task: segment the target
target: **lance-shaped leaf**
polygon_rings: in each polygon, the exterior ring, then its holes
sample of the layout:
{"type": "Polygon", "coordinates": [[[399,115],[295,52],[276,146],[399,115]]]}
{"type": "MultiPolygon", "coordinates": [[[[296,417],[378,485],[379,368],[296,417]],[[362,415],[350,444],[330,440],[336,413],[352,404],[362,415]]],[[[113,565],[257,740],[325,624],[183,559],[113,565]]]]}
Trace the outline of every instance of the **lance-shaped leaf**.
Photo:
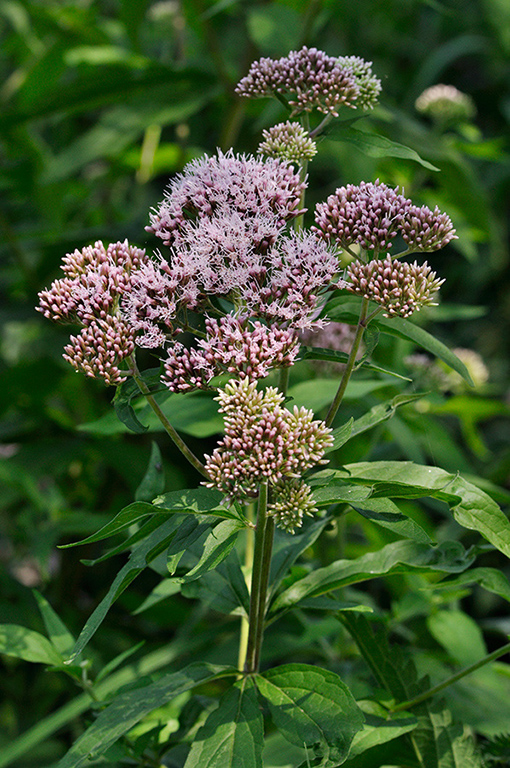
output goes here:
{"type": "Polygon", "coordinates": [[[214,527],[214,528],[209,534],[204,544],[203,552],[198,562],[182,579],[186,581],[197,579],[206,572],[215,568],[226,558],[232,549],[236,541],[239,531],[245,527],[240,521],[234,520],[224,520],[214,527]]]}
{"type": "MultiPolygon", "coordinates": [[[[148,426],[145,426],[138,418],[133,408],[132,400],[140,396],[140,390],[135,380],[129,377],[117,387],[112,401],[118,418],[129,430],[138,433],[143,433],[148,430],[148,426]]],[[[142,376],[145,382],[149,386],[152,384],[159,383],[160,368],[146,371],[142,376]]]]}
{"type": "Polygon", "coordinates": [[[245,678],[233,685],[221,699],[217,708],[210,714],[202,728],[198,731],[185,764],[185,768],[262,768],[263,730],[263,719],[258,704],[255,686],[252,679],[245,678]]]}
{"type": "Polygon", "coordinates": [[[100,713],[95,721],[76,742],[71,749],[57,765],[57,768],[77,768],[100,756],[149,713],[179,695],[208,680],[237,673],[230,667],[215,666],[205,663],[198,663],[190,665],[181,671],[166,674],[150,685],[132,690],[120,695],[105,709],[100,713]]]}
{"type": "MultiPolygon", "coordinates": [[[[458,372],[470,385],[474,384],[465,365],[448,347],[426,330],[407,319],[398,317],[386,318],[378,316],[369,323],[383,333],[414,342],[416,344],[444,362],[450,367],[458,372]]],[[[350,296],[337,297],[327,304],[323,313],[330,319],[356,324],[359,318],[361,299],[354,299],[350,296]]],[[[375,304],[370,305],[375,308],[375,304]]]]}
{"type": "Polygon", "coordinates": [[[236,550],[232,549],[228,556],[215,570],[209,571],[199,580],[185,581],[182,586],[181,592],[186,597],[198,599],[204,604],[221,613],[248,616],[250,599],[245,579],[241,568],[236,550]]]}
{"type": "Polygon", "coordinates": [[[344,142],[347,142],[351,144],[364,154],[374,158],[389,157],[397,157],[413,161],[432,171],[439,171],[439,169],[428,161],[424,159],[413,149],[409,147],[393,141],[386,137],[379,134],[369,133],[353,125],[343,127],[341,122],[338,126],[334,126],[334,130],[328,134],[328,138],[344,142]]]}
{"type": "Polygon", "coordinates": [[[337,475],[352,482],[372,485],[375,495],[390,497],[432,497],[448,503],[455,519],[461,526],[478,532],[508,557],[510,557],[510,522],[496,503],[485,493],[459,476],[451,474],[439,468],[418,465],[411,462],[365,462],[348,465],[337,475]]]}
{"type": "Polygon", "coordinates": [[[21,626],[10,624],[0,624],[0,653],[8,655],[25,660],[30,662],[61,666],[63,662],[63,658],[54,645],[43,635],[33,630],[21,626]]]}
{"type": "Polygon", "coordinates": [[[423,587],[435,590],[457,590],[473,584],[478,584],[485,589],[497,595],[510,602],[510,584],[507,577],[498,569],[485,567],[471,569],[465,573],[453,579],[440,582],[423,587]]]}
{"type": "Polygon", "coordinates": [[[75,640],[65,625],[46,599],[38,592],[34,589],[33,593],[36,600],[50,640],[60,654],[67,656],[74,646],[75,640]]]}
{"type": "Polygon", "coordinates": [[[308,522],[304,530],[296,534],[290,534],[279,529],[275,529],[275,534],[270,574],[271,594],[275,591],[280,583],[299,556],[303,552],[315,542],[326,526],[330,522],[330,518],[325,517],[321,519],[308,522]]]}
{"type": "Polygon", "coordinates": [[[416,571],[427,572],[440,571],[453,573],[466,570],[474,561],[474,556],[467,553],[459,542],[444,542],[437,546],[431,546],[413,541],[404,540],[391,543],[376,552],[372,552],[353,560],[338,560],[327,566],[316,569],[297,581],[277,596],[271,608],[271,614],[285,610],[305,598],[314,597],[350,584],[357,583],[382,575],[416,571]]]}
{"type": "MultiPolygon", "coordinates": [[[[322,361],[345,364],[348,360],[348,354],[339,350],[335,350],[326,348],[301,346],[299,355],[299,359],[305,359],[322,361]]],[[[412,381],[407,377],[382,367],[370,361],[367,355],[367,359],[364,359],[358,363],[359,367],[364,367],[370,370],[374,370],[387,375],[406,381],[412,381]]]]}
{"type": "Polygon", "coordinates": [[[313,748],[322,759],[321,765],[325,768],[336,766],[344,762],[347,757],[353,737],[363,726],[364,717],[349,689],[337,674],[331,671],[304,664],[291,664],[278,667],[257,676],[256,683],[261,694],[267,700],[274,723],[280,732],[293,744],[313,748]]]}

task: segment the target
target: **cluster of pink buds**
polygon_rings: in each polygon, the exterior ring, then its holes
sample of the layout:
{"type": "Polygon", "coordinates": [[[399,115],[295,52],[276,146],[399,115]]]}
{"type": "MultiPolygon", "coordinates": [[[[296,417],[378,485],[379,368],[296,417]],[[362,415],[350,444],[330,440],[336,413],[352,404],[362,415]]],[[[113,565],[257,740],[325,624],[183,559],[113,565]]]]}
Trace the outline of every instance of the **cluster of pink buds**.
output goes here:
{"type": "Polygon", "coordinates": [[[133,332],[120,316],[120,305],[122,298],[130,293],[133,276],[147,261],[145,251],[129,245],[127,241],[114,243],[105,248],[102,242],[98,241],[93,245],[67,255],[63,261],[62,267],[65,277],[54,281],[49,289],[40,292],[38,311],[51,320],[82,325],[83,329],[78,336],[72,336],[63,356],[74,367],[89,376],[102,378],[107,384],[119,384],[126,378],[119,367],[120,363],[132,354],[134,347],[133,332]]]}
{"type": "Polygon", "coordinates": [[[383,260],[373,260],[367,263],[357,261],[350,264],[347,271],[350,282],[345,286],[349,291],[379,304],[385,309],[385,316],[389,317],[394,316],[407,317],[424,306],[434,305],[434,296],[444,281],[436,276],[427,263],[420,265],[415,262],[411,264],[397,260],[392,260],[389,255],[383,260]]]}
{"type": "Polygon", "coordinates": [[[391,248],[393,239],[399,234],[404,240],[410,252],[439,250],[447,245],[456,235],[450,218],[436,207],[433,212],[425,206],[420,208],[398,192],[398,188],[390,188],[378,180],[374,183],[361,182],[359,186],[349,185],[339,188],[322,203],[317,204],[313,229],[328,241],[336,242],[344,248],[356,244],[367,250],[375,252],[387,251],[391,248]]]}
{"type": "Polygon", "coordinates": [[[206,339],[198,341],[198,348],[185,348],[181,343],[176,343],[169,348],[168,358],[164,362],[163,382],[172,392],[182,392],[197,388],[206,388],[212,379],[222,373],[230,373],[240,378],[247,378],[254,380],[266,377],[271,369],[292,366],[299,351],[299,343],[296,332],[290,330],[282,329],[275,325],[268,327],[259,322],[228,315],[218,320],[206,318],[206,339]]]}
{"type": "Polygon", "coordinates": [[[239,95],[250,98],[273,96],[286,99],[294,114],[314,109],[337,116],[340,106],[371,108],[375,105],[381,86],[380,81],[372,74],[371,64],[356,57],[346,57],[336,58],[314,48],[305,47],[297,51],[291,51],[288,56],[276,60],[269,58],[262,58],[252,64],[247,76],[238,83],[236,91],[239,95]]]}
{"type": "Polygon", "coordinates": [[[271,496],[268,506],[268,513],[275,518],[276,526],[290,533],[294,533],[296,529],[301,527],[304,516],[313,516],[317,511],[310,486],[301,479],[285,477],[275,483],[272,489],[271,496]]]}
{"type": "MultiPolygon", "coordinates": [[[[225,435],[211,456],[207,456],[206,469],[210,479],[207,486],[218,488],[231,498],[244,498],[256,495],[260,482],[268,482],[271,487],[286,478],[299,478],[304,471],[323,461],[324,452],[332,443],[331,431],[323,422],[314,420],[312,411],[295,407],[292,412],[283,407],[284,396],[275,388],[270,387],[257,392],[256,383],[246,378],[239,381],[230,381],[219,394],[220,410],[224,415],[225,435]]],[[[306,508],[300,511],[295,509],[296,526],[304,515],[311,511],[306,508]]]]}

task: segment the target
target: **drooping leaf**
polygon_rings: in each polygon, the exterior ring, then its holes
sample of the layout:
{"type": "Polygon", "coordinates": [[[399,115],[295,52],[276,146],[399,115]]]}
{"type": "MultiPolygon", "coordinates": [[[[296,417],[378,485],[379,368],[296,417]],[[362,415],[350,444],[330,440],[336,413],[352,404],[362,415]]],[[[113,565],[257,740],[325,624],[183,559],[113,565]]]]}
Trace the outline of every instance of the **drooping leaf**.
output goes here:
{"type": "MultiPolygon", "coordinates": [[[[383,333],[413,342],[444,362],[450,367],[461,375],[470,385],[474,384],[464,363],[444,344],[423,328],[406,319],[398,317],[386,318],[380,315],[371,321],[371,324],[383,333]]],[[[354,323],[358,322],[361,301],[348,296],[339,296],[328,303],[325,309],[325,313],[330,320],[354,323]]]]}
{"type": "Polygon", "coordinates": [[[478,532],[504,554],[510,557],[510,522],[496,503],[485,493],[459,476],[451,474],[439,468],[418,465],[411,462],[386,462],[363,462],[346,466],[338,475],[347,481],[373,486],[374,495],[390,497],[403,496],[417,498],[428,496],[444,501],[449,504],[455,520],[464,527],[478,532]]]}
{"type": "Polygon", "coordinates": [[[22,659],[30,662],[61,666],[63,662],[63,658],[54,645],[43,635],[33,630],[20,626],[12,624],[0,624],[0,653],[22,659]]]}
{"type": "Polygon", "coordinates": [[[234,684],[220,700],[218,707],[209,715],[205,723],[195,737],[184,768],[262,768],[263,730],[263,718],[258,704],[255,684],[251,678],[246,678],[234,684]]]}
{"type": "Polygon", "coordinates": [[[232,667],[221,667],[199,662],[191,665],[180,671],[164,675],[155,682],[142,688],[137,688],[120,695],[102,712],[57,765],[57,768],[77,768],[100,756],[151,711],[161,706],[168,701],[202,683],[215,678],[236,674],[232,667]]]}
{"type": "Polygon", "coordinates": [[[129,585],[142,571],[145,567],[168,547],[171,540],[175,537],[183,522],[181,516],[175,516],[161,525],[133,550],[128,561],[116,576],[106,595],[96,608],[85,624],[75,644],[70,661],[74,659],[85,647],[100,626],[112,604],[129,585]]]}
{"type": "Polygon", "coordinates": [[[248,615],[250,599],[245,579],[241,568],[236,550],[232,549],[228,556],[215,570],[205,573],[200,580],[195,580],[183,583],[181,591],[185,597],[200,599],[201,602],[215,610],[228,615],[248,615]]]}
{"type": "Polygon", "coordinates": [[[472,584],[478,584],[486,590],[495,594],[510,602],[510,584],[507,577],[499,569],[484,567],[470,569],[465,573],[458,576],[453,579],[442,581],[433,585],[430,585],[430,589],[439,590],[445,590],[462,588],[472,584]]]}
{"type": "MultiPolygon", "coordinates": [[[[301,346],[300,350],[299,359],[304,359],[333,362],[341,363],[345,364],[348,359],[348,354],[339,350],[335,350],[331,349],[314,347],[301,346]]],[[[370,361],[367,356],[359,365],[370,370],[374,370],[387,375],[410,382],[409,378],[390,370],[384,368],[370,361]]]]}
{"type": "MultiPolygon", "coordinates": [[[[118,418],[129,430],[139,434],[145,433],[149,427],[141,423],[136,414],[132,404],[133,398],[140,398],[140,390],[136,381],[132,378],[128,378],[123,382],[117,386],[113,400],[113,405],[118,418]]],[[[145,371],[142,376],[143,379],[148,386],[152,384],[159,384],[160,368],[145,371]]],[[[86,428],[87,425],[83,425],[82,429],[86,428]]]]}
{"type": "Polygon", "coordinates": [[[327,566],[316,569],[291,585],[277,596],[271,608],[272,614],[285,610],[306,598],[323,594],[347,585],[360,582],[386,574],[419,571],[459,572],[467,569],[474,560],[474,556],[467,553],[459,542],[443,542],[437,546],[431,546],[413,541],[404,540],[390,543],[377,552],[371,552],[354,560],[338,560],[327,566]]]}
{"type": "Polygon", "coordinates": [[[165,481],[161,452],[157,443],[152,441],[149,463],[145,474],[135,493],[135,501],[142,501],[151,502],[153,499],[164,491],[165,481]]]}
{"type": "Polygon", "coordinates": [[[80,541],[67,544],[61,546],[62,549],[83,545],[106,539],[117,534],[148,516],[155,515],[156,511],[153,505],[146,502],[138,501],[129,505],[123,509],[108,523],[95,533],[80,541]]]}
{"type": "Polygon", "coordinates": [[[349,125],[344,128],[341,122],[333,131],[328,134],[328,138],[335,140],[349,142],[366,155],[377,158],[386,157],[396,157],[410,160],[417,163],[430,170],[439,172],[438,168],[422,158],[415,150],[411,148],[393,141],[384,136],[367,132],[353,125],[349,125]]]}
{"type": "Polygon", "coordinates": [[[268,703],[274,723],[283,735],[293,744],[313,748],[322,759],[321,765],[326,768],[335,766],[345,762],[353,737],[363,726],[364,717],[349,689],[339,676],[328,670],[304,664],[289,664],[272,669],[256,677],[257,687],[268,703]]]}
{"type": "Polygon", "coordinates": [[[40,611],[50,640],[60,654],[64,656],[68,655],[75,643],[75,639],[57,614],[46,599],[35,589],[33,593],[38,605],[40,611]]]}

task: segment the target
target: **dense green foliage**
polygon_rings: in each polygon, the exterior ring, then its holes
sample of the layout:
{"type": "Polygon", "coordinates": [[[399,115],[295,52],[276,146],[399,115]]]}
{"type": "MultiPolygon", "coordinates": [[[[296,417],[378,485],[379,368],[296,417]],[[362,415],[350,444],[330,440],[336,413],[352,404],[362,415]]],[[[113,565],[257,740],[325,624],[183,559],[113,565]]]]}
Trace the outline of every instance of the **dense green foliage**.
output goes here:
{"type": "MultiPolygon", "coordinates": [[[[507,765],[510,739],[510,667],[501,660],[481,668],[409,711],[397,708],[507,643],[510,592],[505,509],[509,503],[510,451],[505,383],[508,375],[510,157],[508,153],[510,12],[503,0],[378,2],[374,0],[284,0],[268,2],[9,0],[0,5],[1,290],[0,403],[0,647],[12,649],[0,662],[0,765],[52,766],[76,743],[61,765],[102,764],[87,759],[88,750],[124,766],[123,736],[129,732],[131,764],[152,765],[165,745],[165,766],[182,766],[191,743],[187,766],[207,767],[220,744],[226,744],[235,766],[258,766],[240,761],[250,743],[255,753],[263,739],[263,720],[272,718],[263,766],[340,765],[349,753],[348,767],[393,765],[450,768],[507,765]],[[255,58],[282,56],[306,43],[335,55],[359,55],[370,61],[383,83],[381,101],[369,118],[333,124],[310,168],[309,209],[340,185],[379,178],[388,185],[399,185],[417,202],[449,212],[460,238],[428,261],[445,279],[440,306],[423,310],[415,321],[378,319],[366,345],[372,356],[348,385],[331,465],[315,478],[316,499],[332,512],[291,537],[278,533],[271,579],[271,609],[257,688],[266,703],[260,712],[251,678],[229,686],[237,663],[239,619],[249,600],[234,542],[242,525],[214,491],[181,492],[200,482],[141,402],[124,386],[112,408],[114,389],[76,374],[60,357],[67,334],[35,313],[38,292],[56,277],[63,254],[100,239],[157,248],[156,239],[144,233],[148,210],[159,202],[168,179],[190,159],[220,147],[255,152],[262,130],[286,116],[277,101],[240,101],[233,88],[255,58]],[[451,83],[474,98],[477,116],[458,125],[436,126],[415,111],[414,101],[424,88],[439,82],[451,83]],[[451,376],[452,348],[471,348],[482,355],[491,375],[475,389],[451,376]],[[425,348],[435,359],[436,378],[417,379],[406,358],[425,348]],[[288,703],[302,691],[312,691],[301,721],[288,718],[288,703]],[[91,684],[98,702],[123,693],[98,713],[90,709],[91,684]],[[86,651],[61,674],[44,670],[86,651]],[[321,764],[301,745],[321,743],[321,764]],[[336,741],[331,734],[343,716],[349,724],[336,741]],[[172,579],[185,552],[186,577],[172,579]],[[56,548],[82,539],[84,546],[56,548]],[[440,375],[448,384],[433,392],[440,375]],[[333,519],[347,503],[349,514],[333,519]],[[446,758],[437,747],[449,742],[446,758]]],[[[222,422],[211,399],[198,394],[168,396],[165,411],[196,452],[213,449],[222,422]]],[[[288,395],[322,416],[337,387],[334,353],[311,351],[292,377],[288,395]]],[[[331,302],[329,317],[356,323],[360,303],[353,297],[331,302]]]]}

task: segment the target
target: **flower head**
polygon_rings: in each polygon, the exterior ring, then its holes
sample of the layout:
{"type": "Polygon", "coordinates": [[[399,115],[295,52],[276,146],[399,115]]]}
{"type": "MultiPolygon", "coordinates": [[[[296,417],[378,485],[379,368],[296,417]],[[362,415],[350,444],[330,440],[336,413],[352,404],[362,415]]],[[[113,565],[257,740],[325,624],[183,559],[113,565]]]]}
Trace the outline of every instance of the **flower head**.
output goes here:
{"type": "Polygon", "coordinates": [[[392,189],[378,180],[374,183],[361,182],[358,186],[349,185],[339,188],[323,202],[316,205],[315,226],[311,228],[328,241],[337,241],[343,248],[358,243],[363,249],[376,252],[389,250],[395,237],[399,234],[411,250],[426,251],[438,250],[456,237],[450,218],[437,207],[432,211],[426,206],[418,207],[398,192],[398,187],[392,189]]]}
{"type": "Polygon", "coordinates": [[[303,111],[310,111],[315,108],[324,113],[330,113],[337,117],[340,105],[370,107],[375,103],[380,89],[380,83],[371,73],[371,64],[355,57],[346,57],[336,58],[314,48],[305,47],[277,60],[263,58],[253,63],[247,76],[238,83],[236,91],[239,95],[252,98],[276,95],[286,98],[293,109],[292,114],[298,114],[303,111]]]}
{"type": "Polygon", "coordinates": [[[438,123],[457,123],[464,120],[470,120],[476,115],[476,107],[471,97],[451,85],[438,84],[430,87],[423,91],[417,99],[415,103],[416,109],[438,123]]]}
{"type": "Polygon", "coordinates": [[[107,385],[117,385],[126,380],[125,372],[120,369],[119,364],[134,352],[134,342],[129,330],[120,318],[112,316],[108,316],[103,319],[94,320],[84,327],[78,336],[71,336],[70,343],[66,345],[63,357],[77,370],[90,377],[103,379],[107,385]]]}
{"type": "Polygon", "coordinates": [[[187,391],[196,387],[205,388],[214,377],[222,373],[232,373],[239,377],[254,380],[265,377],[272,368],[287,367],[293,364],[299,351],[299,343],[295,332],[281,329],[276,326],[267,327],[259,322],[229,315],[218,320],[206,318],[206,339],[198,341],[198,348],[187,349],[180,342],[171,346],[164,364],[165,370],[161,381],[173,392],[187,391]]]}
{"type": "Polygon", "coordinates": [[[304,159],[310,160],[317,152],[316,144],[308,135],[308,134],[299,123],[287,121],[276,125],[267,130],[263,130],[264,141],[259,146],[258,151],[262,154],[267,156],[280,158],[292,162],[298,162],[304,159]]]}
{"type": "Polygon", "coordinates": [[[297,528],[301,527],[304,516],[312,516],[318,511],[313,500],[312,491],[309,485],[301,479],[285,477],[275,483],[272,489],[271,499],[268,505],[268,514],[275,518],[276,526],[293,534],[297,528]]]}
{"type": "Polygon", "coordinates": [[[385,316],[389,317],[394,316],[407,317],[422,307],[434,304],[433,297],[444,281],[437,277],[427,264],[419,265],[415,262],[411,264],[392,259],[389,255],[383,260],[373,260],[368,263],[357,261],[350,264],[347,271],[350,281],[346,286],[349,291],[380,304],[385,310],[385,316]]]}
{"type": "Polygon", "coordinates": [[[273,158],[262,160],[248,156],[234,155],[231,150],[225,154],[219,151],[217,157],[203,157],[188,164],[181,173],[172,180],[161,204],[151,215],[151,225],[146,229],[162,239],[165,245],[175,245],[192,220],[212,217],[221,210],[229,214],[236,212],[246,220],[256,219],[266,215],[277,219],[281,230],[287,221],[300,214],[300,204],[301,194],[306,185],[288,164],[273,158]]]}
{"type": "Polygon", "coordinates": [[[294,408],[293,413],[283,407],[284,396],[275,388],[270,387],[263,391],[257,391],[255,382],[246,378],[239,381],[230,381],[219,394],[220,411],[224,413],[225,435],[211,456],[207,456],[206,469],[210,478],[209,487],[217,487],[230,497],[243,498],[256,495],[260,483],[267,481],[272,487],[284,478],[298,477],[307,469],[322,461],[325,449],[332,444],[331,430],[319,421],[314,421],[312,412],[305,409],[294,408]]]}

